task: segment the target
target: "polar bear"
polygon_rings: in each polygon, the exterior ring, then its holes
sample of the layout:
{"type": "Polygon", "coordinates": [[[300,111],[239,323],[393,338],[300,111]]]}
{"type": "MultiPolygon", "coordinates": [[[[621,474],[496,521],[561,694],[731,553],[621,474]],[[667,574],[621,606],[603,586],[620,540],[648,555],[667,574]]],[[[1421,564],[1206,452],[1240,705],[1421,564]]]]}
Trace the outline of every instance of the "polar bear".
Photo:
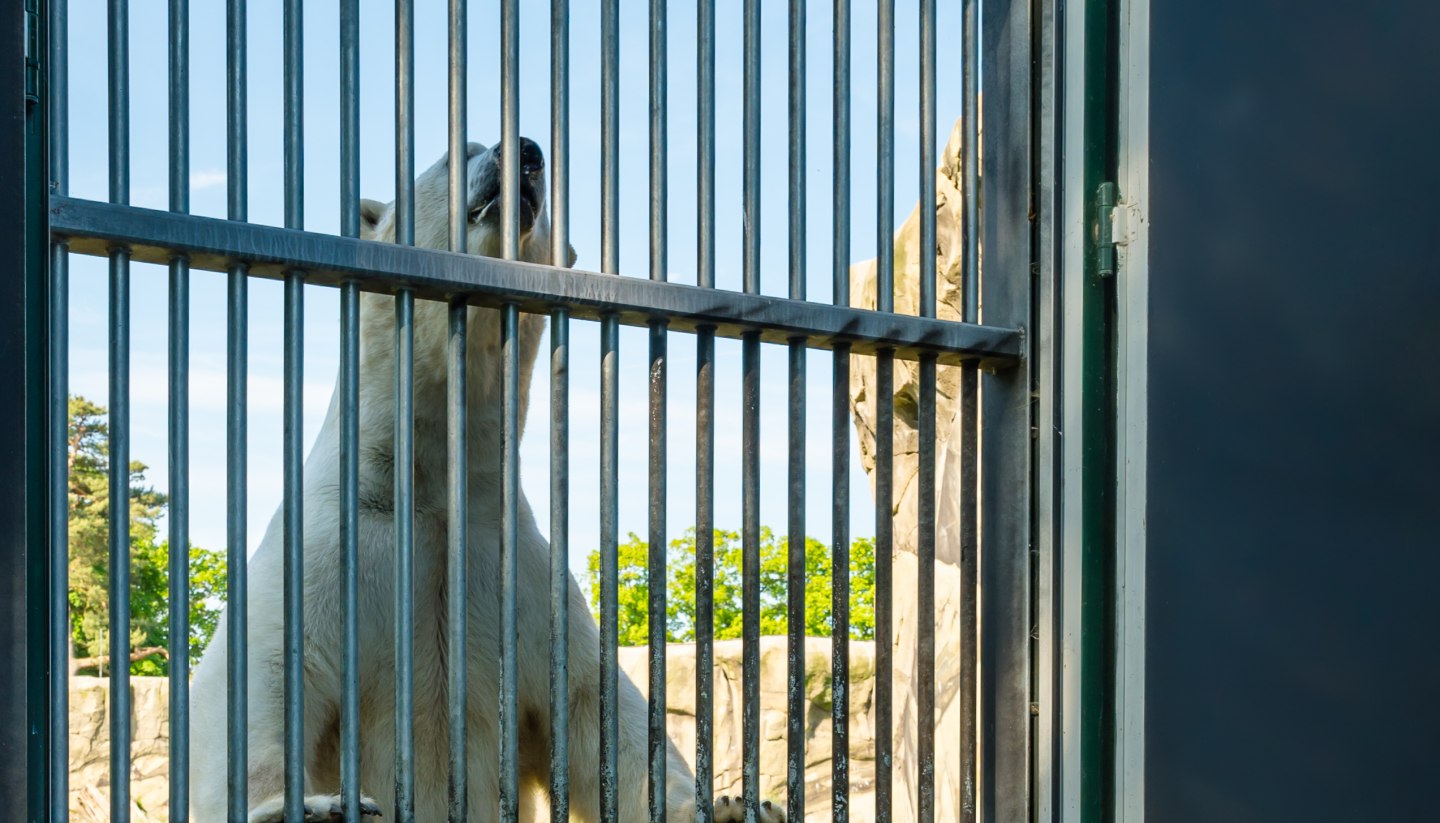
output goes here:
{"type": "MultiPolygon", "coordinates": [[[[394,298],[366,293],[361,304],[359,414],[360,787],[366,816],[394,808],[394,617],[393,564],[394,298]]],[[[414,584],[415,809],[417,821],[446,820],[448,766],[445,631],[447,501],[446,374],[447,306],[418,300],[414,312],[414,584]]],[[[496,396],[500,390],[499,315],[495,310],[470,308],[467,348],[468,476],[468,809],[473,820],[491,821],[498,806],[497,720],[500,433],[496,396]]],[[[338,748],[342,666],[339,534],[339,407],[335,397],[304,468],[304,752],[306,820],[340,820],[338,748]]],[[[283,820],[283,529],[277,511],[248,567],[248,805],[251,823],[283,820]]],[[[599,632],[573,576],[569,588],[570,810],[575,821],[599,820],[599,632]]],[[[226,632],[224,617],[191,683],[191,812],[199,823],[226,819],[226,632]]],[[[537,820],[548,779],[548,654],[521,653],[517,674],[520,721],[521,820],[537,820]]],[[[549,548],[523,495],[519,502],[517,624],[521,650],[549,647],[549,548]]],[[[636,686],[621,672],[619,687],[619,820],[641,821],[647,811],[647,707],[636,686]]],[[[467,153],[468,248],[475,254],[500,255],[500,149],[470,143],[467,153]]],[[[521,148],[520,258],[537,263],[551,263],[543,154],[528,138],[521,148]]],[[[448,248],[448,157],[443,157],[415,181],[415,242],[423,247],[448,248]]],[[[668,745],[666,818],[671,823],[694,823],[694,778],[672,741],[668,745]]],[[[521,422],[545,318],[522,314],[519,329],[521,422]]],[[[362,237],[394,242],[395,206],[364,201],[362,237]]],[[[724,796],[715,802],[716,821],[742,820],[742,802],[724,796]]],[[[767,801],[761,808],[760,823],[783,823],[779,807],[767,801]]]]}

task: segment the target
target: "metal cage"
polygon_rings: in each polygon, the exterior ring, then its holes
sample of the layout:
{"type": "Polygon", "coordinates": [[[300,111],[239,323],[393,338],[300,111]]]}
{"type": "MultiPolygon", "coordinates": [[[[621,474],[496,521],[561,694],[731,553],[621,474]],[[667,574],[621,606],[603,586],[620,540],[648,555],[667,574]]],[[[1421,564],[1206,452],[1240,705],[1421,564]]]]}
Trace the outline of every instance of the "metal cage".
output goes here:
{"type": "MultiPolygon", "coordinates": [[[[1027,820],[1036,812],[1037,762],[1054,743],[1036,697],[1052,674],[1042,643],[1054,643],[1034,590],[1043,537],[1033,534],[1036,311],[1054,310],[1047,290],[1053,276],[1054,3],[963,0],[965,171],[964,323],[937,319],[934,257],[921,260],[919,316],[896,313],[893,260],[881,253],[875,311],[850,307],[850,0],[834,0],[834,305],[805,299],[805,32],[804,0],[791,0],[789,8],[789,284],[788,298],[760,294],[760,0],[744,2],[744,291],[715,288],[715,0],[698,0],[699,282],[667,281],[666,0],[650,0],[649,198],[651,203],[649,277],[618,271],[619,0],[602,0],[602,248],[600,273],[517,262],[519,0],[501,0],[502,247],[500,258],[466,255],[464,184],[458,164],[450,165],[450,251],[414,247],[414,0],[395,0],[397,244],[359,240],[359,0],[340,0],[342,237],[304,231],[301,0],[284,2],[284,229],[247,223],[246,2],[227,0],[228,220],[192,216],[189,212],[189,39],[187,1],[169,2],[169,211],[130,206],[128,37],[126,0],[109,0],[109,188],[107,203],[68,196],[66,0],[26,3],[28,201],[35,221],[26,355],[37,359],[26,374],[42,437],[30,446],[46,455],[25,476],[45,562],[25,582],[26,602],[46,604],[30,623],[33,730],[27,784],[36,791],[30,819],[63,820],[67,809],[67,264],[73,253],[106,257],[110,261],[112,659],[128,656],[129,269],[133,261],[169,266],[172,601],[186,602],[188,483],[188,289],[193,269],[224,272],[228,279],[227,449],[233,456],[246,450],[247,285],[253,277],[284,281],[285,762],[288,810],[298,814],[304,769],[299,742],[303,675],[298,504],[303,455],[301,331],[304,285],[338,287],[341,301],[341,554],[345,571],[341,791],[348,820],[359,820],[358,603],[355,601],[360,300],[362,291],[395,296],[399,386],[413,375],[413,319],[416,299],[449,304],[449,519],[466,522],[466,413],[463,386],[467,307],[498,308],[502,321],[500,820],[517,820],[516,525],[519,498],[516,334],[521,312],[548,315],[551,325],[551,808],[555,820],[566,820],[568,726],[565,721],[570,325],[601,325],[601,802],[605,820],[616,820],[617,331],[621,323],[649,329],[651,547],[665,545],[666,349],[678,335],[693,336],[699,364],[696,481],[700,569],[712,562],[716,336],[742,340],[745,805],[753,821],[759,799],[759,371],[761,346],[786,346],[790,354],[789,478],[790,546],[804,546],[804,375],[807,348],[834,352],[834,694],[848,691],[849,419],[847,390],[852,357],[874,357],[881,384],[893,380],[895,358],[919,361],[919,565],[934,564],[936,519],[936,366],[962,366],[962,820],[1027,820]],[[986,122],[982,177],[979,122],[986,122]]],[[[921,204],[935,202],[936,0],[919,0],[920,39],[914,50],[896,47],[893,0],[879,0],[879,164],[876,166],[881,251],[893,236],[896,55],[914,54],[920,75],[921,204]]],[[[227,466],[230,820],[245,820],[246,748],[246,473],[243,459],[227,466]]],[[[410,643],[414,487],[410,471],[396,472],[396,808],[383,810],[401,821],[414,819],[410,643]]],[[[549,146],[554,259],[563,259],[569,245],[569,0],[551,0],[552,131],[549,146]]],[[[893,592],[890,577],[894,491],[891,438],[878,436],[876,636],[888,641],[894,597],[915,597],[920,614],[934,614],[934,580],[922,573],[917,592],[893,592]]],[[[935,636],[920,620],[917,808],[921,821],[934,819],[935,636]]],[[[448,0],[450,157],[466,152],[466,0],[448,0]]],[[[171,659],[171,808],[184,820],[187,808],[187,654],[179,645],[171,659]]],[[[123,667],[112,673],[112,820],[129,820],[129,676],[123,667]]],[[[788,817],[804,819],[799,620],[790,620],[788,817]]],[[[650,820],[663,820],[665,644],[651,642],[650,820]]],[[[466,666],[451,667],[451,820],[464,820],[466,666]]],[[[878,673],[877,818],[889,820],[892,696],[888,651],[878,673]]],[[[698,678],[697,819],[705,820],[711,795],[712,714],[707,678],[698,678]]],[[[833,816],[847,820],[847,701],[834,699],[833,816]]],[[[413,448],[413,402],[408,389],[397,391],[397,466],[413,448]]],[[[451,593],[464,592],[465,530],[451,528],[448,560],[451,593]]],[[[454,651],[466,644],[463,597],[452,597],[449,643],[454,651]]],[[[664,638],[664,587],[651,586],[651,638],[664,638]]],[[[789,564],[790,608],[803,610],[804,562],[789,564]]],[[[921,247],[935,247],[935,210],[921,208],[921,247]]],[[[708,628],[698,633],[697,671],[714,659],[708,628]]],[[[189,633],[183,608],[172,613],[172,643],[184,644],[189,633]]],[[[879,425],[894,431],[891,393],[881,392],[879,425]]],[[[699,574],[700,624],[714,587],[699,574]]],[[[653,579],[666,574],[663,550],[650,555],[653,579]]]]}

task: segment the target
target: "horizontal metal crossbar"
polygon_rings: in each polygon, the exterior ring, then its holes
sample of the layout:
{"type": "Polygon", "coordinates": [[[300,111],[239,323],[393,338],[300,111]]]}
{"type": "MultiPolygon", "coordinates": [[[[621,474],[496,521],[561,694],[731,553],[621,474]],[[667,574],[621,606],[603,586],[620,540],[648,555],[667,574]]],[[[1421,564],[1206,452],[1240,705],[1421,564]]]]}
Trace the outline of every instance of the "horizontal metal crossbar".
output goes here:
{"type": "Polygon", "coordinates": [[[166,264],[176,254],[186,255],[192,268],[224,272],[235,263],[246,263],[252,275],[280,280],[286,271],[303,270],[307,283],[332,285],[356,279],[363,290],[388,293],[407,287],[424,299],[450,300],[462,296],[470,304],[488,306],[516,303],[524,312],[547,313],[563,306],[576,318],[595,319],[614,314],[622,324],[643,327],[664,318],[673,330],[690,331],[712,326],[718,336],[737,339],[753,331],[770,344],[802,339],[810,348],[831,349],[846,343],[856,355],[892,348],[898,358],[915,360],[923,353],[937,355],[939,363],[953,365],[978,359],[983,367],[1004,367],[1020,359],[1022,331],[634,278],[602,274],[229,221],[57,196],[51,198],[51,233],[68,239],[73,252],[103,256],[116,246],[128,248],[133,261],[166,264]]]}

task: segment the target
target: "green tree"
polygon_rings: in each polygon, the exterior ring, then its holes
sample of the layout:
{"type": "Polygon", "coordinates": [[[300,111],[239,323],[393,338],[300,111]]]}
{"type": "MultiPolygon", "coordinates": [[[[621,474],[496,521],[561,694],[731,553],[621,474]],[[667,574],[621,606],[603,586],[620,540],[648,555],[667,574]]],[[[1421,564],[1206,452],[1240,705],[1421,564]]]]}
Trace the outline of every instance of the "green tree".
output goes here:
{"type": "MultiPolygon", "coordinates": [[[[109,668],[109,450],[110,436],[106,409],[77,395],[69,400],[68,454],[69,478],[69,605],[72,648],[77,671],[92,670],[102,673],[109,668]]],[[[129,642],[131,674],[166,674],[169,667],[164,655],[169,640],[168,543],[157,541],[158,521],[165,511],[167,498],[145,483],[145,464],[133,460],[130,465],[131,622],[129,642]]],[[[197,659],[214,633],[224,598],[224,555],[192,545],[189,549],[191,590],[189,647],[192,660],[197,659]]]]}
{"type": "MultiPolygon", "coordinates": [[[[618,638],[620,645],[645,645],[648,641],[648,599],[649,593],[648,544],[632,533],[618,548],[618,638]]],[[[693,528],[671,542],[666,551],[667,637],[668,642],[693,642],[696,622],[696,534],[693,528]]],[[[729,639],[742,637],[743,547],[739,532],[716,530],[714,534],[714,638],[729,639]]],[[[760,545],[760,626],[762,635],[784,635],[788,629],[787,605],[788,539],[762,527],[760,545]]],[[[807,538],[805,554],[805,634],[827,638],[832,632],[831,609],[833,588],[831,549],[813,538],[807,538]]],[[[855,639],[874,639],[874,540],[868,537],[852,541],[850,556],[850,636],[855,639]]],[[[599,550],[587,556],[587,589],[592,612],[597,614],[600,597],[599,550]]]]}

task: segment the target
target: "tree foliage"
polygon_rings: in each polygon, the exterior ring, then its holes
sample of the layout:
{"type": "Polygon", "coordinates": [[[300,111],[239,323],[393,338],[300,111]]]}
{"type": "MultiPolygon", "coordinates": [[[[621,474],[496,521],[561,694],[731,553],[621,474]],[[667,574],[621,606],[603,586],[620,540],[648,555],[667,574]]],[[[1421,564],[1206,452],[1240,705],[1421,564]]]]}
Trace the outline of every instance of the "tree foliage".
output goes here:
{"type": "MultiPolygon", "coordinates": [[[[632,533],[618,548],[618,572],[619,644],[624,645],[647,645],[649,637],[649,545],[632,533]]],[[[672,540],[666,551],[666,642],[693,642],[696,623],[696,532],[692,527],[682,537],[672,540]]],[[[743,547],[739,532],[716,530],[714,534],[714,638],[721,639],[740,638],[742,633],[743,547]]],[[[789,540],[762,527],[760,539],[760,629],[762,636],[787,634],[789,540]]],[[[804,555],[805,604],[805,634],[828,638],[832,632],[831,610],[833,590],[831,549],[813,538],[807,538],[804,555]]],[[[870,537],[853,540],[850,549],[850,636],[855,639],[874,639],[874,541],[870,537]]],[[[588,555],[587,588],[591,610],[598,615],[600,598],[600,554],[597,549],[588,555]]]]}
{"type": "MultiPolygon", "coordinates": [[[[104,673],[109,667],[109,494],[110,436],[106,409],[82,397],[74,396],[69,399],[68,453],[69,477],[69,607],[72,650],[80,668],[104,673]]],[[[158,523],[166,508],[168,498],[145,483],[146,465],[133,460],[129,467],[131,578],[131,618],[129,644],[132,653],[166,647],[169,641],[169,543],[157,541],[158,523]]],[[[193,546],[189,547],[190,595],[190,656],[196,661],[215,631],[224,598],[224,554],[193,546]]],[[[168,673],[168,660],[158,652],[130,662],[131,674],[156,675],[168,673]]]]}

